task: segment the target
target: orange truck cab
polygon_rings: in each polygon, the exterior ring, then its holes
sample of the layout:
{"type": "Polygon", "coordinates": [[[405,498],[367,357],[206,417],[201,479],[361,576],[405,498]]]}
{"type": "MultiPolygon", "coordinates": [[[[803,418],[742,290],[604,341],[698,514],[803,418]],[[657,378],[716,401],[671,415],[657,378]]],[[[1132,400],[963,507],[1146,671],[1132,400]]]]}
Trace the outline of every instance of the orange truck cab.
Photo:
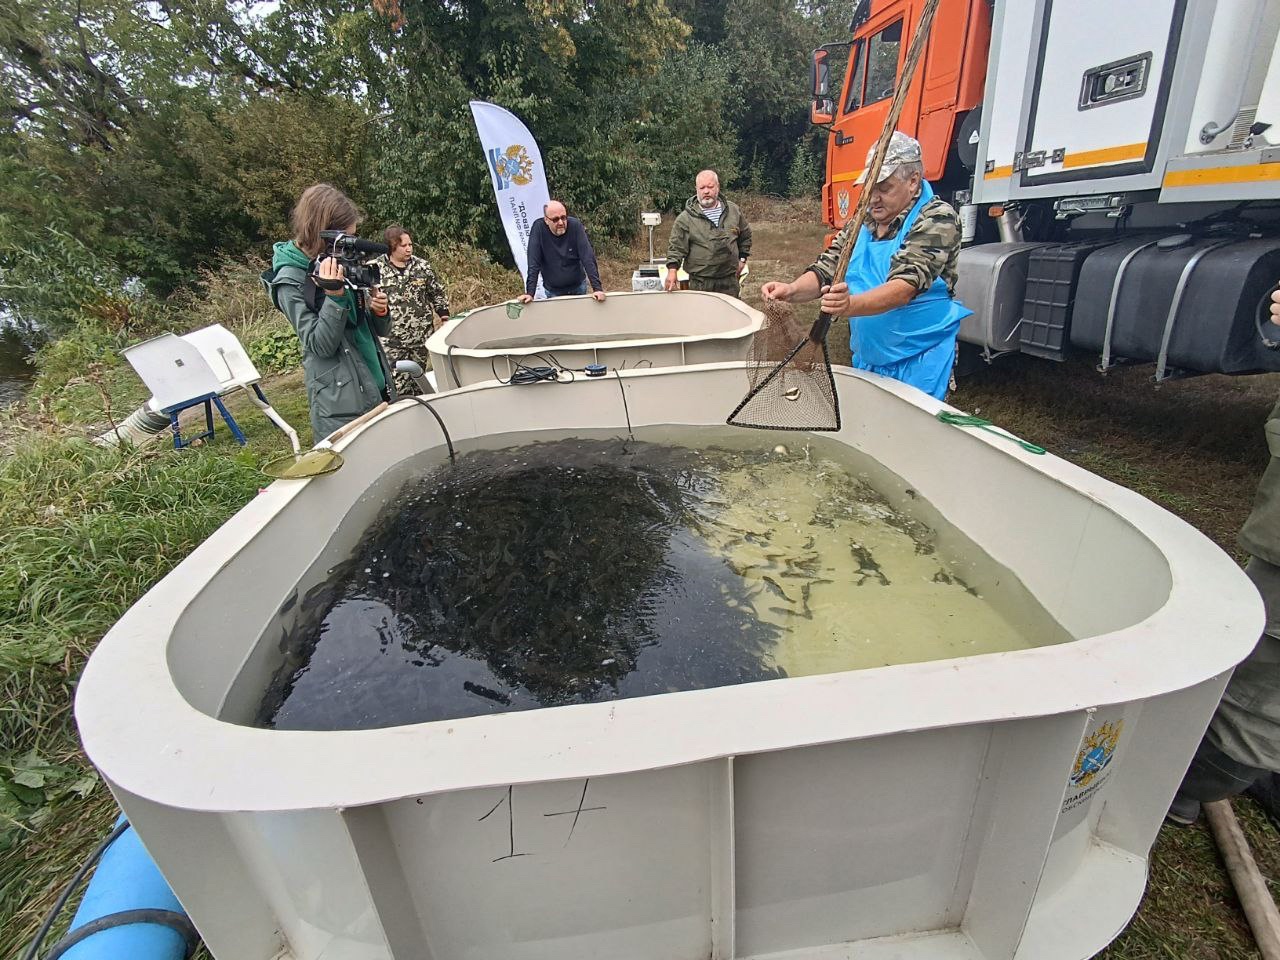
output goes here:
{"type": "MultiPolygon", "coordinates": [[[[962,322],[958,341],[988,363],[1019,352],[1057,362],[1082,353],[1097,355],[1102,373],[1121,363],[1152,363],[1155,382],[1198,373],[1280,372],[1280,339],[1265,319],[1280,271],[1280,1],[1274,0],[1211,4],[1177,0],[940,0],[897,126],[922,144],[924,176],[957,211],[961,228],[955,295],[974,312],[962,322]]],[[[811,120],[829,129],[823,218],[834,229],[847,223],[858,203],[857,180],[880,133],[926,0],[857,0],[848,34],[813,52],[811,120]]]]}
{"type": "MultiPolygon", "coordinates": [[[[875,0],[859,0],[853,12],[851,41],[824,45],[813,53],[812,69],[813,87],[812,123],[829,127],[826,182],[823,187],[824,220],[833,227],[843,226],[856,206],[859,188],[854,183],[865,165],[867,153],[876,142],[884,124],[899,73],[919,20],[925,0],[875,0]],[[848,51],[843,83],[837,89],[831,84],[832,55],[848,51]]],[[[977,109],[982,100],[991,35],[991,6],[989,0],[941,0],[918,72],[905,103],[898,128],[921,141],[925,178],[938,185],[940,192],[967,187],[970,175],[959,159],[966,154],[961,140],[974,139],[968,154],[976,153],[977,109]]]]}

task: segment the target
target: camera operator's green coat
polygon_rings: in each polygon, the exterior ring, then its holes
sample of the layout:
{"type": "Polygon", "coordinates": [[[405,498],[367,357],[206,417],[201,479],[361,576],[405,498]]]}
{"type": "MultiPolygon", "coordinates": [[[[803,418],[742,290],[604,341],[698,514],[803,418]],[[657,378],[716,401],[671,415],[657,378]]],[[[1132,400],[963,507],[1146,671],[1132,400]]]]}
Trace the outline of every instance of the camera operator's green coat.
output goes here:
{"type": "MultiPolygon", "coordinates": [[[[272,297],[297,332],[301,345],[314,443],[383,402],[382,390],[360,349],[344,298],[325,296],[318,312],[311,309],[302,293],[308,271],[290,264],[280,265],[277,257],[275,272],[269,281],[272,297]]],[[[376,355],[390,398],[395,399],[390,366],[377,338],[390,333],[392,324],[389,313],[383,317],[366,314],[368,324],[372,331],[376,355]]]]}

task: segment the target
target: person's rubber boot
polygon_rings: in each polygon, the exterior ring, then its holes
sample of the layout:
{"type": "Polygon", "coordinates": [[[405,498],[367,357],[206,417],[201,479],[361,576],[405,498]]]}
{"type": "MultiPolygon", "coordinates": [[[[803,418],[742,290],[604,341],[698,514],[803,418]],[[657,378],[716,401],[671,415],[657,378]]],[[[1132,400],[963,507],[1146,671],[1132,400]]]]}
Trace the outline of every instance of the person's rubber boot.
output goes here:
{"type": "Polygon", "coordinates": [[[1185,827],[1193,825],[1198,819],[1201,811],[1201,805],[1200,801],[1179,794],[1175,796],[1165,816],[1166,821],[1175,825],[1185,827]]]}
{"type": "Polygon", "coordinates": [[[1280,774],[1272,773],[1257,780],[1245,790],[1245,795],[1249,797],[1258,803],[1276,828],[1280,831],[1280,774]]]}

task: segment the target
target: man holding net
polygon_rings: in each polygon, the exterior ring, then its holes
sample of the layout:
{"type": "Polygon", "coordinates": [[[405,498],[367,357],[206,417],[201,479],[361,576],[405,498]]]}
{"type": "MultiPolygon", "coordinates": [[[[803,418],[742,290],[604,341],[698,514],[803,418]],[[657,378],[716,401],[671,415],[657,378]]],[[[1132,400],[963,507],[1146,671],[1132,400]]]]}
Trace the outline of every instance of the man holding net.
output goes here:
{"type": "MultiPolygon", "coordinates": [[[[863,184],[866,173],[857,182],[870,192],[869,212],[861,224],[848,223],[813,265],[791,283],[772,281],[760,288],[764,300],[800,303],[820,299],[823,312],[833,317],[849,317],[853,366],[907,383],[941,400],[948,390],[961,320],[972,312],[953,298],[961,236],[956,210],[937,197],[924,179],[920,143],[899,131],[892,133],[876,184],[863,184]],[[845,244],[855,243],[844,277],[832,276],[845,244]]],[[[870,168],[875,154],[874,146],[866,161],[870,168]]]]}

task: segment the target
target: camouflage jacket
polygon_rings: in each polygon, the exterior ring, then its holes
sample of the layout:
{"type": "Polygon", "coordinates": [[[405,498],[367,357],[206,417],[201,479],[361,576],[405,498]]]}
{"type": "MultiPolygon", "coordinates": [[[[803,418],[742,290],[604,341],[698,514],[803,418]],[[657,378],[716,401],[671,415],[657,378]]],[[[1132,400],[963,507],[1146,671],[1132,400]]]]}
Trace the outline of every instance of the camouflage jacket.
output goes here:
{"type": "Polygon", "coordinates": [[[695,195],[686,201],[685,209],[677,216],[671,231],[666,259],[668,267],[676,268],[683,262],[684,268],[690,276],[702,279],[736,277],[739,271],[739,262],[749,257],[752,244],[751,228],[737,204],[720,197],[724,210],[718,226],[704,215],[695,195]]]}
{"type": "MultiPolygon", "coordinates": [[[[384,339],[384,346],[392,367],[399,360],[414,360],[425,370],[430,369],[430,361],[425,345],[435,328],[434,315],[446,320],[450,311],[449,303],[443,286],[428,263],[420,257],[412,256],[404,269],[396,267],[386,254],[374,260],[380,270],[382,290],[387,294],[395,320],[393,330],[384,339]]],[[[397,373],[394,378],[399,395],[411,395],[419,391],[408,375],[397,373]]]]}
{"type": "Polygon", "coordinates": [[[429,264],[421,258],[412,256],[404,269],[396,267],[385,254],[374,261],[378,266],[381,274],[381,289],[386,292],[398,322],[409,317],[419,317],[429,330],[432,325],[432,314],[446,319],[450,312],[450,305],[444,288],[429,264]]]}
{"type": "MultiPolygon", "coordinates": [[[[960,225],[955,210],[943,200],[935,197],[924,206],[901,246],[892,258],[887,280],[902,279],[912,284],[918,292],[924,292],[939,276],[943,279],[950,294],[954,296],[961,239],[960,225]]],[[[852,234],[853,223],[849,223],[841,230],[816,262],[806,268],[816,274],[824,286],[832,283],[834,270],[844,245],[852,234]]],[[[891,222],[883,239],[896,237],[906,219],[909,208],[891,222]]],[[[869,213],[863,222],[874,231],[869,213]]]]}

